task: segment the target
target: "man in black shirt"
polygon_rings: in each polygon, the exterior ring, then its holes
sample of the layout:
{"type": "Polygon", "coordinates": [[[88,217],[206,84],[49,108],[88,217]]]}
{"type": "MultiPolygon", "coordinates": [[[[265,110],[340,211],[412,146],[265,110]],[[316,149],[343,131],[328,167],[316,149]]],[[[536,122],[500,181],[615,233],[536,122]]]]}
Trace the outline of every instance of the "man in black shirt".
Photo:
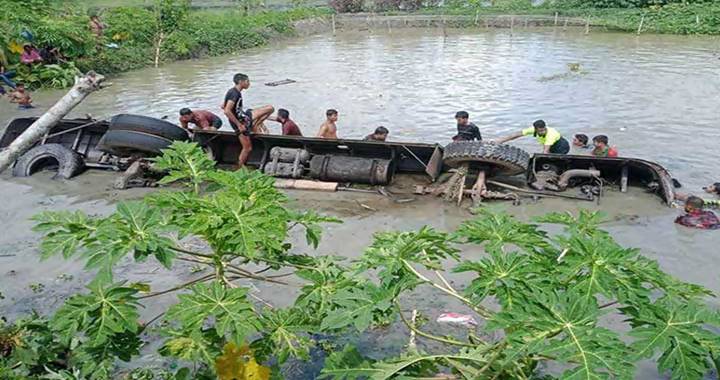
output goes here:
{"type": "Polygon", "coordinates": [[[275,110],[270,104],[256,109],[243,110],[243,103],[242,90],[250,88],[250,82],[248,76],[244,74],[236,73],[233,78],[234,86],[227,91],[223,104],[223,110],[228,119],[231,126],[237,133],[242,147],[238,160],[238,167],[244,166],[249,156],[252,149],[251,141],[249,136],[251,132],[257,133],[264,126],[263,123],[275,110]]]}
{"type": "Polygon", "coordinates": [[[469,114],[465,111],[460,111],[456,113],[455,117],[457,121],[457,126],[458,134],[453,137],[453,141],[471,141],[475,140],[482,141],[482,137],[479,128],[474,124],[469,122],[469,114]]]}

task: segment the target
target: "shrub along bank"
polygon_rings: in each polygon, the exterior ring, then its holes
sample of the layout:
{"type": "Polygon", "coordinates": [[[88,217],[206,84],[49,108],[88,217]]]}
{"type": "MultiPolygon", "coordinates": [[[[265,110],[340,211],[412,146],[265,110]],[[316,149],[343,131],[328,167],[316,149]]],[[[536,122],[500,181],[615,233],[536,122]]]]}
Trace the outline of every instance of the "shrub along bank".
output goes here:
{"type": "Polygon", "coordinates": [[[106,9],[98,14],[105,28],[101,37],[96,36],[89,28],[90,15],[99,11],[87,8],[79,1],[31,0],[24,2],[9,0],[0,0],[0,59],[6,67],[17,71],[17,81],[27,83],[31,88],[46,87],[64,87],[70,84],[78,69],[82,71],[94,70],[104,74],[112,74],[155,64],[156,58],[158,63],[211,55],[218,55],[264,44],[272,37],[293,32],[292,23],[297,20],[326,14],[327,9],[295,9],[287,11],[268,11],[250,12],[242,7],[199,11],[191,10],[189,0],[157,0],[152,7],[122,7],[106,9]],[[30,68],[19,64],[19,54],[24,43],[31,43],[40,48],[51,46],[59,48],[65,62],[55,65],[36,65],[30,68]]]}
{"type": "Polygon", "coordinates": [[[606,27],[614,30],[637,32],[642,19],[642,33],[689,34],[707,34],[716,35],[720,34],[720,1],[678,0],[548,0],[540,5],[534,5],[532,0],[494,0],[490,1],[470,0],[451,0],[443,2],[443,6],[439,6],[440,2],[436,0],[421,1],[417,0],[332,0],[331,5],[339,12],[353,12],[368,11],[395,14],[399,12],[418,12],[424,14],[469,15],[505,15],[509,14],[522,15],[544,15],[552,17],[557,13],[559,17],[572,17],[589,18],[593,25],[606,27]]]}

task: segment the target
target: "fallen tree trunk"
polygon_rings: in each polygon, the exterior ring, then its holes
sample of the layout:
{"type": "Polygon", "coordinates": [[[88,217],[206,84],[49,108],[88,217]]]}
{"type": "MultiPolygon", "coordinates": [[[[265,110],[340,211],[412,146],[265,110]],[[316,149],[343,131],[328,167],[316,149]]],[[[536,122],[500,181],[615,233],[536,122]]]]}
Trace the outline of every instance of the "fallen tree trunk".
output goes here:
{"type": "Polygon", "coordinates": [[[46,134],[64,117],[74,108],[79,104],[92,92],[100,88],[100,83],[104,80],[104,76],[92,72],[88,72],[84,77],[76,77],[75,83],[68,93],[39,118],[19,136],[5,149],[0,152],[0,173],[12,165],[15,160],[29,149],[46,134]]]}

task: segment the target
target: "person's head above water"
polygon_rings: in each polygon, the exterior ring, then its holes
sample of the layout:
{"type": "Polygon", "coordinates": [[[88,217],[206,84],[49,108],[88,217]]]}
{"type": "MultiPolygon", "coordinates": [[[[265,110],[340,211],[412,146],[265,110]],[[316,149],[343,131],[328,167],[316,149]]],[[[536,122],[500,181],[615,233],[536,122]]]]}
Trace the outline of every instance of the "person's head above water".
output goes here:
{"type": "Polygon", "coordinates": [[[575,146],[582,147],[586,147],[588,144],[588,140],[589,142],[588,136],[584,134],[575,134],[573,140],[573,145],[575,146]]]}
{"type": "Polygon", "coordinates": [[[468,112],[464,111],[458,111],[455,116],[455,117],[457,121],[458,125],[467,125],[469,120],[469,116],[468,112]]]}
{"type": "Polygon", "coordinates": [[[282,123],[288,120],[290,115],[289,111],[285,109],[281,108],[277,110],[277,119],[282,123]]]}
{"type": "Polygon", "coordinates": [[[374,139],[380,141],[384,141],[386,140],[389,133],[389,130],[383,126],[378,126],[375,130],[373,134],[374,139]]]}
{"type": "Polygon", "coordinates": [[[246,89],[250,87],[250,81],[248,76],[244,74],[240,73],[236,73],[233,77],[233,81],[235,85],[241,89],[246,89]]]}
{"type": "Polygon", "coordinates": [[[180,117],[180,121],[183,122],[188,122],[192,119],[193,115],[193,113],[191,109],[187,108],[183,108],[179,110],[180,117]]]}
{"type": "Polygon", "coordinates": [[[604,148],[608,146],[609,142],[608,136],[604,135],[598,135],[594,137],[593,138],[593,143],[596,147],[600,148],[604,148]]]}
{"type": "Polygon", "coordinates": [[[689,196],[686,201],[685,204],[685,211],[689,213],[691,213],[697,211],[702,211],[702,210],[704,206],[704,200],[696,196],[689,196]]]}
{"type": "Polygon", "coordinates": [[[547,132],[547,130],[546,123],[541,119],[534,121],[533,126],[535,131],[535,135],[538,136],[545,136],[547,132]]]}
{"type": "Polygon", "coordinates": [[[16,83],[16,91],[19,90],[21,91],[19,92],[23,92],[25,90],[25,86],[24,83],[16,83]]]}
{"type": "Polygon", "coordinates": [[[720,194],[720,182],[717,182],[703,188],[705,191],[709,193],[720,194]]]}
{"type": "Polygon", "coordinates": [[[328,109],[326,112],[326,116],[329,121],[336,122],[338,119],[338,115],[339,117],[338,111],[334,109],[328,109]]]}

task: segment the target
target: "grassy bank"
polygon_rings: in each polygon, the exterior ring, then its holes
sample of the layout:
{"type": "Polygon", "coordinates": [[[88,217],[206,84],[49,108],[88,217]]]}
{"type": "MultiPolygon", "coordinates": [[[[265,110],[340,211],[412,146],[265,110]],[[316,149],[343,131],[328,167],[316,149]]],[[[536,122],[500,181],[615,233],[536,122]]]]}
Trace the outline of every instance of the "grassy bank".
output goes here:
{"type": "Polygon", "coordinates": [[[353,12],[364,11],[389,14],[420,14],[478,16],[497,15],[526,15],[567,17],[589,19],[593,25],[606,27],[610,29],[636,33],[642,20],[642,33],[690,34],[699,34],[720,35],[720,2],[716,1],[687,0],[683,1],[673,0],[654,0],[650,1],[636,0],[547,0],[541,5],[535,5],[529,0],[502,0],[482,1],[472,0],[468,1],[448,0],[443,2],[443,6],[432,5],[440,3],[432,0],[421,1],[413,0],[334,0],[333,4],[337,10],[353,12]]]}
{"type": "Polygon", "coordinates": [[[241,7],[225,8],[221,10],[193,10],[188,0],[153,0],[153,6],[126,6],[101,9],[88,7],[86,3],[77,1],[31,0],[22,3],[14,0],[0,0],[0,54],[0,59],[5,67],[17,71],[16,80],[32,88],[47,87],[65,87],[72,83],[72,78],[79,71],[94,70],[106,75],[154,65],[157,58],[159,63],[206,56],[219,55],[265,44],[273,37],[293,34],[293,22],[327,13],[328,9],[313,9],[301,8],[284,11],[249,10],[241,7]],[[58,65],[40,64],[30,68],[18,62],[22,44],[30,42],[39,48],[51,46],[58,48],[64,59],[58,65]],[[91,14],[99,14],[101,20],[106,26],[101,37],[94,35],[88,26],[91,14]]]}
{"type": "Polygon", "coordinates": [[[422,13],[466,15],[478,12],[480,15],[493,14],[542,15],[554,17],[557,12],[559,18],[570,17],[588,18],[593,25],[607,27],[608,29],[631,32],[637,32],[642,20],[642,33],[681,34],[685,35],[696,34],[720,35],[720,3],[708,4],[673,4],[660,7],[634,8],[569,8],[552,6],[498,7],[480,7],[476,8],[466,7],[429,8],[421,11],[422,13]]]}

